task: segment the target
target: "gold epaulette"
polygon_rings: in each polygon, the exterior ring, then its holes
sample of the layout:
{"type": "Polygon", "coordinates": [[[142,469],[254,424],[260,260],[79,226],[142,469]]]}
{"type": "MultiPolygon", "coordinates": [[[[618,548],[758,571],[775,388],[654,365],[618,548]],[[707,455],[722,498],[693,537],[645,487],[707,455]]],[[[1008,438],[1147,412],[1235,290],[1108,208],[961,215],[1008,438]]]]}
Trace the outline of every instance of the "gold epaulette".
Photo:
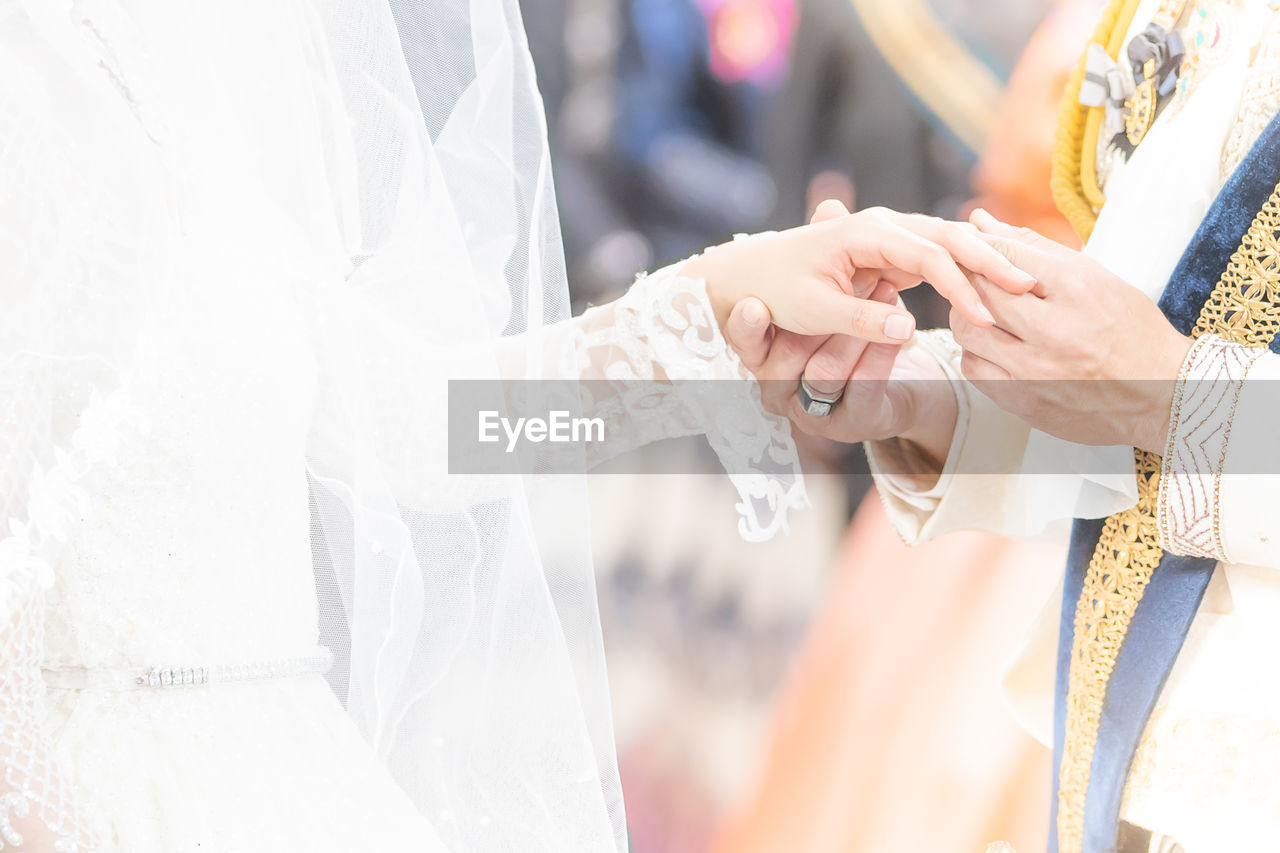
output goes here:
{"type": "MultiPolygon", "coordinates": [[[[1096,153],[1099,134],[1105,114],[1104,107],[1089,107],[1081,104],[1079,98],[1086,71],[1087,46],[1070,78],[1064,92],[1055,141],[1052,163],[1051,188],[1056,205],[1082,239],[1087,241],[1106,196],[1099,186],[1096,171],[1096,153]]],[[[1102,46],[1113,59],[1118,57],[1140,0],[1110,0],[1090,41],[1102,46]]]]}

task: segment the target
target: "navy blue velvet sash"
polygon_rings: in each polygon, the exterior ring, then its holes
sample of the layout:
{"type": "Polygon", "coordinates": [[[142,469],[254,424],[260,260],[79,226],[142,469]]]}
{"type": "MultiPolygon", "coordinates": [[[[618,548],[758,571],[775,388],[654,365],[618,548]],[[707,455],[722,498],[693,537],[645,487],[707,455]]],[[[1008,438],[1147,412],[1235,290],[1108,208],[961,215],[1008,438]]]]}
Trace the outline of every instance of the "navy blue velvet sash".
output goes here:
{"type": "MultiPolygon", "coordinates": [[[[1142,733],[1185,638],[1215,566],[1215,560],[1164,553],[1139,604],[1113,670],[1101,718],[1085,804],[1084,853],[1114,853],[1120,810],[1125,782],[1142,733]]],[[[1274,117],[1213,203],[1172,274],[1159,303],[1167,318],[1184,334],[1190,334],[1206,302],[1261,207],[1280,183],[1280,118],[1274,117]]],[[[1103,526],[1103,520],[1077,520],[1073,530],[1064,587],[1056,673],[1054,737],[1054,767],[1061,767],[1065,722],[1065,708],[1075,612],[1085,575],[1103,526]]],[[[1055,771],[1049,850],[1057,852],[1056,832],[1058,775],[1055,771]]],[[[1270,350],[1280,353],[1280,337],[1271,341],[1270,350]]]]}

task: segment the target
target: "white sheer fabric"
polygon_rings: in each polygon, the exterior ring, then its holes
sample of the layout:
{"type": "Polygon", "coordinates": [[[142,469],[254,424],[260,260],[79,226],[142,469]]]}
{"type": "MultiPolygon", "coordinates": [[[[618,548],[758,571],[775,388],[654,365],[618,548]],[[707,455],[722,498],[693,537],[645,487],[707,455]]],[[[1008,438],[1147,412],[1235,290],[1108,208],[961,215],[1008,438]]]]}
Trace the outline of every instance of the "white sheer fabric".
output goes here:
{"type": "MultiPolygon", "coordinates": [[[[118,851],[625,850],[625,832],[586,531],[585,492],[575,478],[465,478],[448,473],[444,407],[450,378],[563,377],[745,378],[715,329],[701,286],[668,269],[621,301],[570,321],[540,106],[514,0],[426,3],[377,0],[235,0],[177,4],[156,0],[0,0],[0,511],[0,588],[5,606],[0,815],[14,817],[8,848],[118,851]],[[100,688],[92,675],[306,657],[319,641],[337,653],[328,686],[318,675],[164,690],[100,688]]],[[[733,421],[677,391],[646,420],[623,399],[582,401],[620,413],[634,441],[707,430],[741,487],[744,534],[765,536],[804,498],[786,426],[758,414],[754,386],[744,381],[733,421]]]]}

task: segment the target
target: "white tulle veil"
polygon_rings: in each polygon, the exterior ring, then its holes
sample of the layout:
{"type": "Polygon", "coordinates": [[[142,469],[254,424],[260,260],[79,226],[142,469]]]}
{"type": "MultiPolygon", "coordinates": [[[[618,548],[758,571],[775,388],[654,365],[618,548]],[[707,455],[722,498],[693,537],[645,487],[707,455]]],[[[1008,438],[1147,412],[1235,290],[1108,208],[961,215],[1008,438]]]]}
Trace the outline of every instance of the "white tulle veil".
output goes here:
{"type": "MultiPolygon", "coordinates": [[[[77,517],[77,482],[113,459],[112,426],[129,417],[130,374],[144,352],[138,330],[168,315],[193,312],[229,281],[253,294],[241,308],[252,317],[256,298],[294,300],[300,329],[313,343],[316,406],[306,444],[321,631],[338,660],[330,681],[373,748],[451,850],[585,851],[627,847],[588,541],[584,483],[575,478],[470,478],[449,474],[444,411],[448,379],[496,377],[517,375],[546,376],[547,346],[514,345],[569,314],[542,109],[515,0],[222,0],[216,3],[0,0],[0,15],[25,33],[1,74],[0,262],[23,275],[4,275],[6,314],[0,318],[0,388],[6,408],[0,500],[16,522],[0,549],[4,579],[56,571],[58,547],[77,517]],[[100,129],[92,140],[74,132],[87,113],[100,129]]],[[[222,352],[238,346],[232,323],[222,352]]]]}

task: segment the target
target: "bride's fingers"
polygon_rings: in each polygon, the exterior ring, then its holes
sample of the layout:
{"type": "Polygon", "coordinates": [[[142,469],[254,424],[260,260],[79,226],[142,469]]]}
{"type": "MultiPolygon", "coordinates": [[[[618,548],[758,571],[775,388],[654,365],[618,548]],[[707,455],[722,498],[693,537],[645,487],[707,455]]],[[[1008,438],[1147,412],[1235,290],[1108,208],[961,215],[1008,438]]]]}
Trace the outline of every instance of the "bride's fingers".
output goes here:
{"type": "MultiPolygon", "coordinates": [[[[867,340],[843,335],[832,335],[813,355],[805,366],[803,377],[811,389],[821,394],[838,394],[845,386],[868,347],[867,340]]],[[[897,305],[897,291],[888,281],[880,280],[867,297],[872,301],[893,305],[897,305]]],[[[882,345],[896,349],[897,345],[882,345]]]]}
{"type": "MultiPolygon", "coordinates": [[[[1037,278],[1015,265],[1010,259],[983,240],[967,225],[926,216],[891,213],[887,214],[889,220],[943,247],[962,267],[985,276],[1007,292],[1019,294],[1032,290],[1037,285],[1037,278]]],[[[981,227],[975,222],[974,227],[981,227]]]]}
{"type": "Polygon", "coordinates": [[[726,340],[737,353],[744,366],[754,374],[758,371],[768,355],[773,337],[772,318],[766,305],[756,297],[747,297],[735,305],[727,321],[724,334],[726,340]]]}
{"type": "MultiPolygon", "coordinates": [[[[901,349],[902,344],[869,344],[855,364],[850,379],[859,384],[880,383],[879,391],[872,387],[872,393],[883,394],[884,387],[888,381],[894,364],[901,349]]],[[[877,301],[898,302],[899,298],[896,290],[886,283],[882,283],[873,296],[877,301]]]]}
{"type": "Polygon", "coordinates": [[[800,303],[792,307],[793,313],[784,321],[775,310],[775,322],[801,335],[849,335],[874,342],[899,343],[909,340],[915,329],[915,318],[903,307],[858,298],[832,287],[817,286],[813,288],[800,303]]]}
{"type": "MultiPolygon", "coordinates": [[[[929,281],[937,291],[963,312],[971,321],[981,325],[990,325],[993,321],[966,276],[948,250],[910,230],[890,221],[882,214],[858,220],[846,233],[844,248],[853,266],[870,266],[896,269],[929,281]]],[[[873,339],[882,342],[896,342],[891,338],[880,336],[873,339]]],[[[1008,265],[1008,261],[1002,257],[1002,262],[1008,265]]]]}
{"type": "Polygon", "coordinates": [[[826,199],[818,204],[810,221],[812,224],[838,218],[849,214],[849,211],[842,202],[836,199],[826,199]]]}

